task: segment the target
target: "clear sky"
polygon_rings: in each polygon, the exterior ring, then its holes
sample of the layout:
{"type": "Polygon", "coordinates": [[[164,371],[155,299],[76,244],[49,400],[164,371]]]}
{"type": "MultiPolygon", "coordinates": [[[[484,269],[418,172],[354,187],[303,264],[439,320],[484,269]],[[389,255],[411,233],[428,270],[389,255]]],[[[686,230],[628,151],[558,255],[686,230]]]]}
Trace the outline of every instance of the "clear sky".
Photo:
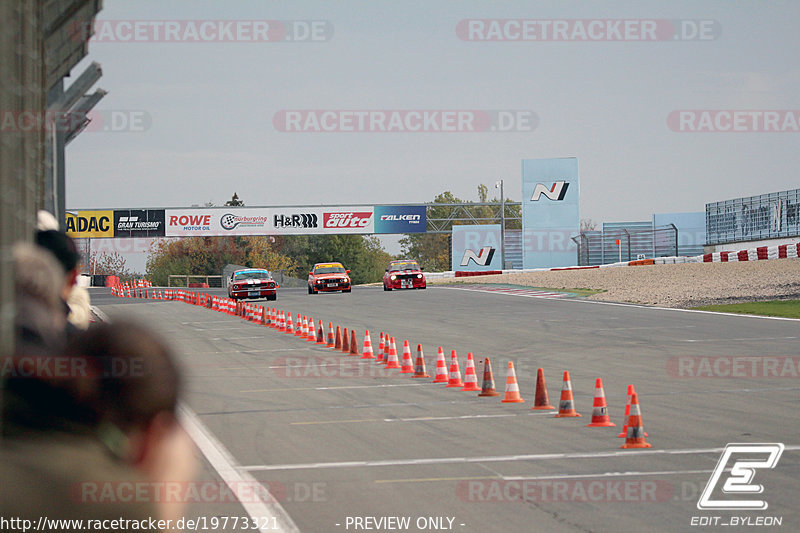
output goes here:
{"type": "MultiPolygon", "coordinates": [[[[110,91],[96,109],[145,117],[144,126],[121,132],[86,131],[67,148],[67,208],[190,206],[210,201],[220,205],[236,191],[247,205],[425,202],[446,189],[465,199],[476,199],[476,185],[504,178],[507,197],[520,200],[522,158],[579,157],[581,181],[581,217],[600,221],[649,220],[653,213],[703,210],[707,202],[800,187],[800,132],[791,130],[791,110],[800,110],[800,1],[694,1],[376,1],[150,1],[106,0],[98,18],[117,33],[90,41],[89,56],[73,72],[78,75],[92,59],[102,64],[103,76],[96,86],[110,91]],[[283,132],[273,122],[284,110],[521,110],[535,113],[536,127],[507,132],[283,132]],[[318,42],[198,42],[182,38],[175,42],[112,42],[126,31],[118,23],[148,20],[169,21],[246,21],[320,21],[328,34],[318,42]],[[675,131],[667,117],[679,110],[714,111],[779,111],[783,131],[702,132],[675,131]],[[525,41],[465,40],[458,22],[471,19],[537,20],[525,41]],[[619,34],[592,26],[600,39],[541,40],[547,21],[560,21],[576,32],[574,20],[632,20],[629,39],[609,41],[619,34]],[[636,29],[660,20],[709,21],[704,39],[636,41],[636,29]]],[[[726,116],[713,115],[724,130],[726,116]]],[[[505,37],[517,35],[507,25],[505,37]]]]}

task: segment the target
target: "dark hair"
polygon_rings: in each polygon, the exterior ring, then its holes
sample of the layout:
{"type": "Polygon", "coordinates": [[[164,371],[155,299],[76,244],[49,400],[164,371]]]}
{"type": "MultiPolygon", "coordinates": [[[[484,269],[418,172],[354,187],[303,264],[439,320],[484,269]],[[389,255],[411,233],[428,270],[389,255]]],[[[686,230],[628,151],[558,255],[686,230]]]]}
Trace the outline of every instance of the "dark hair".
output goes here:
{"type": "Polygon", "coordinates": [[[36,232],[36,243],[40,246],[50,251],[57,259],[63,268],[64,272],[68,272],[76,268],[81,257],[73,240],[63,232],[54,230],[46,230],[36,232]]]}
{"type": "Polygon", "coordinates": [[[150,329],[134,322],[121,321],[96,325],[75,337],[66,350],[69,357],[85,357],[97,373],[94,390],[87,400],[97,415],[98,422],[110,422],[123,430],[138,427],[145,427],[158,413],[175,413],[179,394],[180,378],[173,354],[167,343],[150,329]]]}

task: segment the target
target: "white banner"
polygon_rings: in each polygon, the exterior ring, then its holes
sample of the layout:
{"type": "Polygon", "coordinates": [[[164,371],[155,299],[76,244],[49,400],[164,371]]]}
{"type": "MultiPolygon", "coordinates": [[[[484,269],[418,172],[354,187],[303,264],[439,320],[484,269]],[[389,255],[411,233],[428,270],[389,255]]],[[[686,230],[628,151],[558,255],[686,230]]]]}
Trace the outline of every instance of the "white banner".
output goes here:
{"type": "Polygon", "coordinates": [[[319,234],[374,234],[374,206],[327,206],[329,207],[256,208],[238,207],[183,209],[166,209],[166,236],[286,235],[319,234]]]}

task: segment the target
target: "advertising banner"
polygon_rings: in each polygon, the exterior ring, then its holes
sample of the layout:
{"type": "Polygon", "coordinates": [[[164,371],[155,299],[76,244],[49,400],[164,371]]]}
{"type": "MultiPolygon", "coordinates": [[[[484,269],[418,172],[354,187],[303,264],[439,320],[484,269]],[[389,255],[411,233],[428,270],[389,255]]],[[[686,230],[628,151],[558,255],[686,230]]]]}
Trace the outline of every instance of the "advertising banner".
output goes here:
{"type": "Polygon", "coordinates": [[[523,268],[546,268],[577,265],[577,246],[570,238],[579,234],[580,221],[579,214],[579,179],[577,158],[522,160],[522,203],[523,231],[522,236],[523,268]]]}
{"type": "Polygon", "coordinates": [[[114,212],[111,210],[85,210],[83,211],[68,211],[65,215],[65,228],[67,235],[73,238],[112,238],[115,236],[114,227],[114,212]]]}
{"type": "Polygon", "coordinates": [[[452,271],[477,271],[502,270],[502,263],[500,246],[501,238],[501,226],[497,225],[452,225],[452,271]]]}
{"type": "Polygon", "coordinates": [[[426,207],[424,206],[375,206],[375,233],[382,234],[396,234],[426,232],[427,221],[426,216],[426,207]]]}
{"type": "Polygon", "coordinates": [[[260,208],[232,207],[209,209],[166,209],[166,236],[288,235],[317,234],[370,234],[374,232],[374,214],[372,206],[324,207],[317,207],[260,208]]]}
{"type": "Polygon", "coordinates": [[[114,237],[161,237],[165,236],[165,211],[161,209],[152,210],[148,209],[143,209],[139,210],[114,210],[114,237]]]}

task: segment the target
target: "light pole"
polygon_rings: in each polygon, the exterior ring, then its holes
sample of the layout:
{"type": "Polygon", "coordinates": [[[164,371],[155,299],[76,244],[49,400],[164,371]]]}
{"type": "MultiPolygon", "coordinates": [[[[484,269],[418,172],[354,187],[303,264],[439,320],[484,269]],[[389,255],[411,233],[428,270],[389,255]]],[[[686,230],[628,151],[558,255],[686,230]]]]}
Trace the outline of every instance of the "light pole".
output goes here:
{"type": "Polygon", "coordinates": [[[504,200],[503,179],[501,179],[495,183],[495,188],[500,188],[501,211],[500,215],[501,221],[501,270],[505,270],[505,242],[504,238],[505,228],[505,217],[504,200]]]}

